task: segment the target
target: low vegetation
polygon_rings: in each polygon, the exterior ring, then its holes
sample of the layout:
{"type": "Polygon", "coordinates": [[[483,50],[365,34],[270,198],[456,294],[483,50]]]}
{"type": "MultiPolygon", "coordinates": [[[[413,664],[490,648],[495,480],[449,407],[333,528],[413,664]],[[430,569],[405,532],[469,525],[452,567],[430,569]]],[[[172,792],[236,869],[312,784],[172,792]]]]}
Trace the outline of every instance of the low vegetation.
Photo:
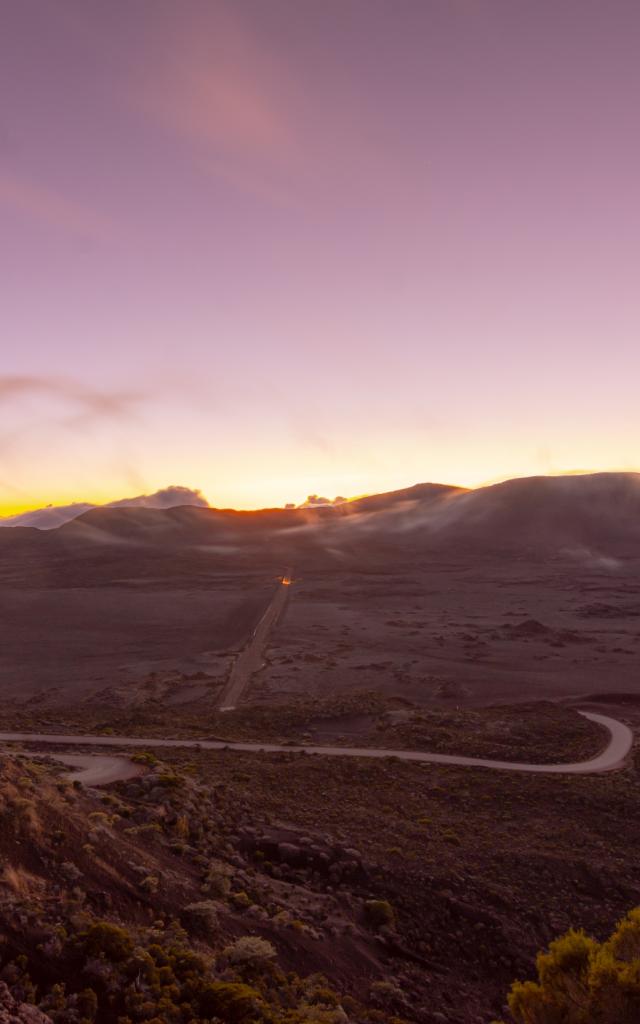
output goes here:
{"type": "Polygon", "coordinates": [[[536,961],[538,981],[515,982],[508,997],[508,1003],[512,1018],[518,1024],[636,1024],[640,1019],[640,907],[631,911],[618,925],[608,940],[600,943],[581,930],[571,930],[550,944],[548,951],[539,954],[536,961]]]}
{"type": "MultiPolygon", "coordinates": [[[[317,697],[292,695],[284,702],[252,703],[230,712],[218,713],[213,703],[203,714],[203,706],[170,708],[151,698],[143,707],[122,709],[93,703],[72,709],[11,706],[3,708],[4,728],[22,732],[59,732],[146,737],[175,737],[297,744],[309,743],[420,750],[506,760],[548,762],[585,760],[596,754],[608,738],[603,728],[576,714],[572,708],[545,701],[473,709],[443,707],[427,709],[404,699],[386,697],[371,690],[317,697]]],[[[136,762],[154,767],[157,756],[151,750],[134,753],[136,762]]]]}
{"type": "Polygon", "coordinates": [[[611,950],[606,937],[628,907],[640,903],[635,852],[640,844],[640,791],[637,765],[601,778],[525,776],[403,763],[392,757],[375,760],[330,759],[289,752],[247,755],[227,750],[154,748],[150,742],[139,777],[96,791],[70,785],[49,757],[10,755],[0,763],[0,976],[10,999],[36,1007],[54,1024],[191,1024],[196,1021],[234,1024],[484,1024],[499,1019],[520,1024],[601,1024],[598,1017],[539,1016],[550,1008],[545,977],[515,984],[506,1010],[505,997],[513,978],[533,979],[536,950],[554,945],[571,926],[592,936],[587,948],[611,950]]]}

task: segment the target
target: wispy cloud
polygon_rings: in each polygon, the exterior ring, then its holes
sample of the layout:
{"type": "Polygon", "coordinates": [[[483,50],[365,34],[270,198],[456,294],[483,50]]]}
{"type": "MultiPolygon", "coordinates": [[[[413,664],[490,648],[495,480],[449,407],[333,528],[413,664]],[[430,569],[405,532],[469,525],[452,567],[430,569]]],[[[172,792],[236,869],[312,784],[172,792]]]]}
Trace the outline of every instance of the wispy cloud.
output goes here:
{"type": "Polygon", "coordinates": [[[93,240],[104,240],[112,236],[112,226],[108,219],[96,211],[92,210],[44,185],[10,174],[0,171],[0,206],[17,212],[33,221],[46,224],[73,236],[93,240]]]}
{"type": "Polygon", "coordinates": [[[60,378],[41,376],[0,375],[0,451],[5,467],[12,459],[16,469],[21,469],[19,456],[32,441],[39,447],[44,438],[50,444],[57,429],[78,436],[107,426],[112,433],[118,425],[129,423],[137,417],[138,404],[146,397],[140,393],[94,390],[77,381],[60,378]]]}
{"type": "Polygon", "coordinates": [[[35,474],[46,480],[68,478],[90,479],[95,470],[96,459],[100,458],[103,473],[105,451],[112,451],[115,464],[113,475],[122,478],[135,475],[128,469],[132,458],[131,427],[140,421],[142,403],[149,397],[146,393],[114,389],[95,388],[75,379],[42,375],[0,375],[0,505],[27,505],[38,500],[38,496],[27,493],[22,481],[35,474]],[[15,497],[15,502],[6,500],[9,493],[15,497]]]}
{"type": "Polygon", "coordinates": [[[234,10],[219,4],[208,9],[199,23],[176,25],[167,54],[154,53],[138,80],[137,103],[145,111],[165,126],[207,149],[217,152],[280,160],[293,146],[292,127],[283,98],[282,69],[269,56],[234,10]]]}
{"type": "Polygon", "coordinates": [[[410,161],[411,175],[394,149],[374,131],[377,122],[368,115],[357,87],[349,88],[348,74],[342,87],[326,79],[316,70],[304,77],[297,57],[288,50],[283,35],[269,34],[259,22],[243,17],[241,6],[218,1],[201,7],[197,19],[159,18],[140,66],[132,70],[127,102],[158,126],[180,138],[203,171],[278,207],[300,208],[325,199],[329,205],[372,203],[379,217],[382,197],[405,195],[424,188],[423,168],[410,161]]]}
{"type": "Polygon", "coordinates": [[[0,375],[0,403],[31,396],[39,395],[60,400],[71,408],[73,418],[87,419],[102,418],[119,418],[132,415],[136,405],[143,397],[142,393],[126,392],[110,392],[93,390],[76,381],[53,377],[25,375],[0,375]]]}

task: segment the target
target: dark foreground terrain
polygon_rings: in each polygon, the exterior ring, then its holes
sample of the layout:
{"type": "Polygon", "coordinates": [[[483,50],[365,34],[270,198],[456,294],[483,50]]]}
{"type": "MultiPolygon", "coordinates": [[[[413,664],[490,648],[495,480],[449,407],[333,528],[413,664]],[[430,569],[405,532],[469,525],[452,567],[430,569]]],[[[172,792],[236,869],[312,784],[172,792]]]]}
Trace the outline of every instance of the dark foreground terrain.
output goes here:
{"type": "Polygon", "coordinates": [[[535,952],[573,924],[603,938],[628,909],[640,902],[636,852],[640,838],[640,780],[636,760],[619,772],[597,777],[533,777],[485,771],[303,756],[163,750],[157,762],[151,741],[141,777],[92,792],[64,782],[46,752],[5,756],[1,771],[0,930],[3,937],[0,976],[19,999],[39,1004],[53,1020],[164,1021],[392,1022],[486,1024],[501,1014],[512,979],[531,977],[535,952]]]}

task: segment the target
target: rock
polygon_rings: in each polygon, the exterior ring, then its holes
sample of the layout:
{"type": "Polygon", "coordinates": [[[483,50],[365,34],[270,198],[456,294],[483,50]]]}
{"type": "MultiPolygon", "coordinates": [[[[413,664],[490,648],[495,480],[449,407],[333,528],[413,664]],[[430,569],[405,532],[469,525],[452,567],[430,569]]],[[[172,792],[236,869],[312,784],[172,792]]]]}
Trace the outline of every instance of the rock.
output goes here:
{"type": "Polygon", "coordinates": [[[362,861],[362,854],[357,850],[352,848],[348,848],[344,850],[344,856],[351,860],[354,860],[358,862],[362,861]]]}
{"type": "Polygon", "coordinates": [[[51,1018],[31,1004],[21,1003],[15,1000],[4,982],[0,982],[0,1024],[52,1024],[51,1018]]]}
{"type": "Polygon", "coordinates": [[[281,860],[288,864],[296,865],[302,862],[305,858],[305,853],[297,846],[290,843],[283,842],[278,844],[278,854],[281,860]]]}

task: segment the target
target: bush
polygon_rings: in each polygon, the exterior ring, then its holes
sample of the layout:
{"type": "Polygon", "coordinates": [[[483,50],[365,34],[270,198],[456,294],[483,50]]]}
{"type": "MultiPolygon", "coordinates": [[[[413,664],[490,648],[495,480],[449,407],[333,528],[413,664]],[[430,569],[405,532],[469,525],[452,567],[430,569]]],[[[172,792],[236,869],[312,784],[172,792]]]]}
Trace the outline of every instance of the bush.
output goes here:
{"type": "Polygon", "coordinates": [[[206,986],[202,992],[199,1000],[201,1016],[205,1018],[220,1018],[228,1024],[243,1024],[250,1021],[254,1022],[264,1019],[265,1006],[258,992],[254,989],[244,984],[224,982],[215,982],[206,986]]]}
{"type": "Polygon", "coordinates": [[[140,751],[130,756],[131,761],[135,763],[142,764],[152,767],[156,766],[158,764],[158,760],[152,752],[146,751],[140,751]]]}
{"type": "Polygon", "coordinates": [[[548,952],[537,954],[538,982],[514,982],[508,998],[508,1005],[514,1021],[521,1024],[632,1024],[640,1020],[640,908],[633,910],[619,924],[607,942],[599,943],[582,932],[572,930],[550,944],[548,952]]]}
{"type": "Polygon", "coordinates": [[[233,965],[262,965],[274,959],[276,955],[276,950],[270,942],[257,936],[243,936],[224,949],[224,954],[233,965]]]}
{"type": "Polygon", "coordinates": [[[184,780],[178,775],[172,772],[165,772],[159,776],[157,781],[158,785],[168,788],[178,788],[184,785],[184,780]]]}
{"type": "Polygon", "coordinates": [[[230,875],[232,873],[230,868],[222,862],[213,860],[206,871],[202,887],[202,891],[219,898],[224,898],[229,894],[231,887],[230,875]]]}
{"type": "Polygon", "coordinates": [[[88,930],[84,938],[84,947],[87,955],[94,957],[102,955],[109,961],[115,963],[121,962],[129,958],[132,954],[134,946],[131,938],[125,929],[105,921],[93,924],[88,930]]]}
{"type": "Polygon", "coordinates": [[[291,1020],[292,1024],[348,1024],[348,1017],[344,1010],[341,1006],[333,1007],[314,1005],[304,1005],[303,1005],[292,1011],[288,1020],[291,1020]]]}
{"type": "Polygon", "coordinates": [[[370,927],[377,929],[385,926],[390,927],[394,927],[395,921],[395,917],[393,909],[390,903],[385,900],[367,900],[364,907],[366,921],[370,927]]]}
{"type": "Polygon", "coordinates": [[[238,891],[231,894],[230,900],[238,910],[248,909],[252,904],[252,901],[245,891],[238,891]]]}
{"type": "Polygon", "coordinates": [[[211,901],[200,901],[186,906],[183,911],[182,916],[186,924],[191,927],[194,933],[206,938],[210,937],[216,931],[218,923],[218,916],[216,904],[211,901]]]}
{"type": "Polygon", "coordinates": [[[82,1018],[92,1022],[95,1018],[98,1010],[98,999],[95,991],[91,988],[87,988],[78,993],[76,1000],[77,1009],[82,1018]]]}

